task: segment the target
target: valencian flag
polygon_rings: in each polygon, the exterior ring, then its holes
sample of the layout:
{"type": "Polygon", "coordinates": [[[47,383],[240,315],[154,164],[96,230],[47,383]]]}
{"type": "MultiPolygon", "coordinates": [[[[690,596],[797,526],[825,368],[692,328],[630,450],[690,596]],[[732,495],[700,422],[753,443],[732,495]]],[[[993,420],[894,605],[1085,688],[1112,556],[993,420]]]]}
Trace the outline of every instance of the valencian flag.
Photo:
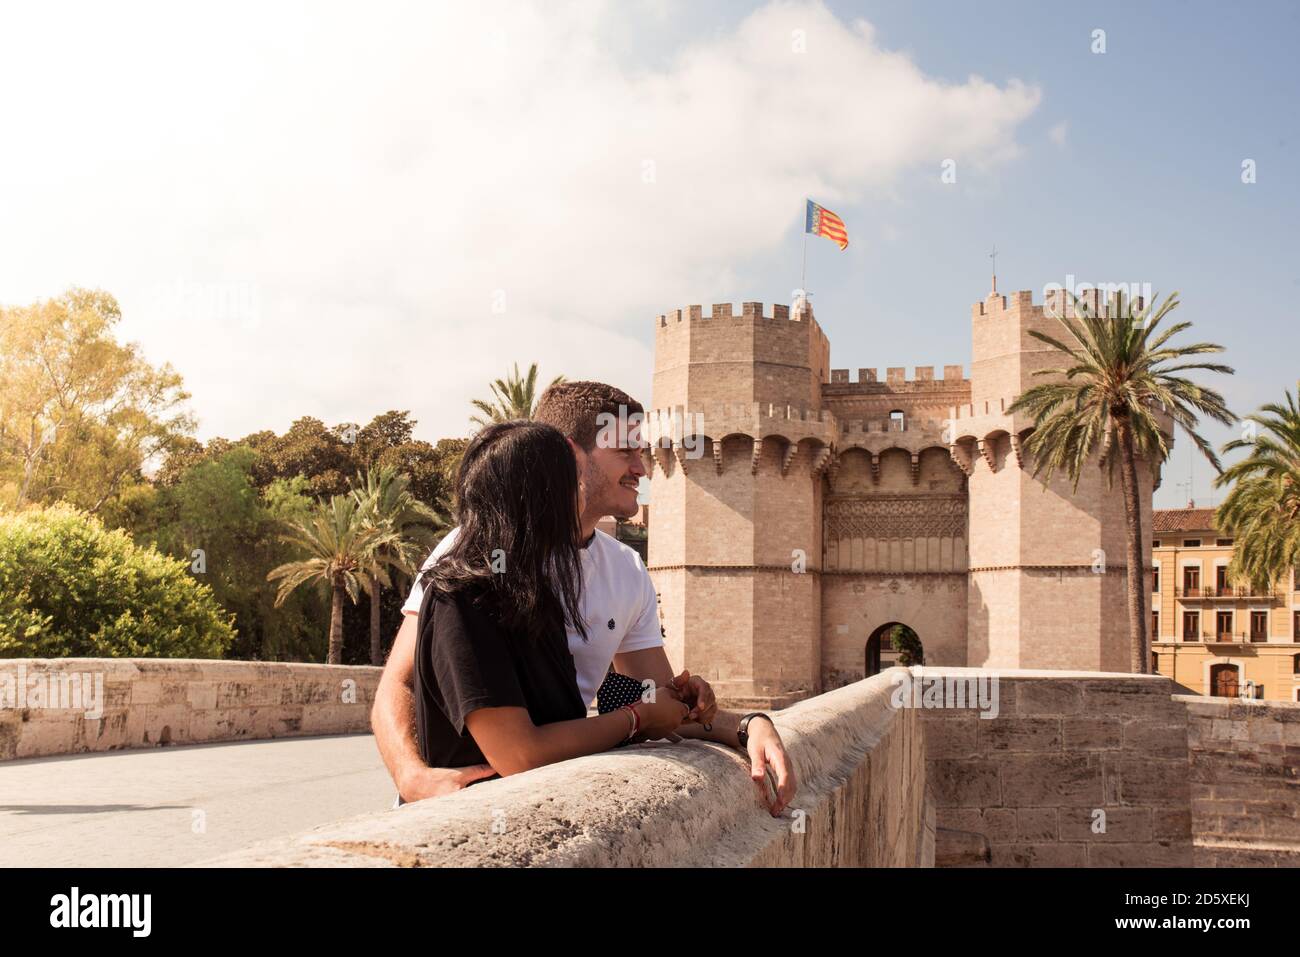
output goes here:
{"type": "Polygon", "coordinates": [[[808,199],[807,204],[805,232],[828,238],[836,242],[842,250],[848,247],[847,231],[843,221],[839,216],[808,199]]]}

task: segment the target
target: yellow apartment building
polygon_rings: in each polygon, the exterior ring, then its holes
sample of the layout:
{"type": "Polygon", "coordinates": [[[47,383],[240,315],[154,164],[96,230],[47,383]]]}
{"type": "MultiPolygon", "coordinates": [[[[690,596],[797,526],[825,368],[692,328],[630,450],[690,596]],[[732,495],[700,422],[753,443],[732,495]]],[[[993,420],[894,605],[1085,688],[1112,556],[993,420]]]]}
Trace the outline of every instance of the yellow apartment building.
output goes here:
{"type": "Polygon", "coordinates": [[[1152,670],[1169,677],[1192,693],[1225,697],[1249,697],[1285,701],[1300,701],[1300,572],[1293,571],[1270,592],[1229,583],[1226,572],[1233,553],[1233,541],[1214,528],[1214,509],[1189,508],[1154,511],[1152,551],[1152,670]]]}

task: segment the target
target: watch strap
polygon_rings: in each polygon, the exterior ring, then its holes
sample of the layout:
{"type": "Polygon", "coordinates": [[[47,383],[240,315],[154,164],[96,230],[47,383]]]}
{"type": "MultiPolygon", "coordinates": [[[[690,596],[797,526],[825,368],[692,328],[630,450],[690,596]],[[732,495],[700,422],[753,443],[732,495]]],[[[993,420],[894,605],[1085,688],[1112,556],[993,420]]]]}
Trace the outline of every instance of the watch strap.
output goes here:
{"type": "Polygon", "coordinates": [[[752,718],[763,718],[774,724],[771,720],[770,716],[762,712],[753,712],[743,716],[740,720],[737,729],[737,733],[739,745],[742,749],[747,748],[748,740],[748,735],[747,728],[752,718]]]}

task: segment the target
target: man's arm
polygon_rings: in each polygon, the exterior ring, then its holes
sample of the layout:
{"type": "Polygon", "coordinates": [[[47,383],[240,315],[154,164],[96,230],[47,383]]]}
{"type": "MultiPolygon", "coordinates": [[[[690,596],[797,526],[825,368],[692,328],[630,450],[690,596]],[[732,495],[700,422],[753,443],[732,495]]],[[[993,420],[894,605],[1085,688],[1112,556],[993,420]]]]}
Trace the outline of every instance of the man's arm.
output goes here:
{"type": "Polygon", "coordinates": [[[403,800],[410,802],[457,791],[477,780],[491,776],[496,773],[490,765],[484,764],[453,769],[428,767],[420,756],[415,726],[414,679],[414,659],[417,640],[417,614],[405,613],[377,689],[371,715],[372,730],[382,758],[403,800]]]}
{"type": "MultiPolygon", "coordinates": [[[[795,775],[778,733],[770,721],[753,720],[748,727],[748,751],[751,761],[751,775],[761,800],[776,817],[789,805],[797,789],[795,775]],[[769,763],[776,775],[776,796],[771,796],[766,783],[766,774],[769,763]]],[[[716,709],[712,690],[704,680],[684,672],[686,683],[693,687],[681,689],[688,702],[694,701],[700,714],[695,723],[684,723],[675,732],[680,736],[710,740],[739,748],[738,727],[742,714],[716,709]],[[705,730],[704,723],[710,724],[712,730],[705,730]]],[[[679,685],[663,645],[636,651],[620,653],[614,656],[614,668],[620,673],[630,677],[653,680],[657,686],[675,687],[679,685]]]]}

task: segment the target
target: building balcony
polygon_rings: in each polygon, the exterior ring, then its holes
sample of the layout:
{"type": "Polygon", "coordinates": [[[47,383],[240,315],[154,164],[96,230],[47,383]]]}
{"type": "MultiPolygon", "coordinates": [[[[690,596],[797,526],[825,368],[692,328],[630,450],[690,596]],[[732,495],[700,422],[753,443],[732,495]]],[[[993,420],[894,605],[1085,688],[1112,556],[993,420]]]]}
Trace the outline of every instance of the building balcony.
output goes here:
{"type": "Polygon", "coordinates": [[[1191,588],[1176,586],[1174,591],[1176,598],[1184,600],[1246,600],[1276,602],[1285,601],[1285,597],[1280,593],[1261,592],[1254,588],[1231,586],[1214,587],[1210,586],[1191,588]]]}
{"type": "MultiPolygon", "coordinates": [[[[1229,645],[1242,647],[1254,644],[1266,643],[1268,639],[1266,634],[1256,632],[1248,634],[1244,633],[1236,634],[1229,632],[1221,632],[1211,637],[1204,639],[1206,645],[1229,645]]],[[[1184,637],[1184,641],[1198,641],[1201,639],[1184,637]]]]}

